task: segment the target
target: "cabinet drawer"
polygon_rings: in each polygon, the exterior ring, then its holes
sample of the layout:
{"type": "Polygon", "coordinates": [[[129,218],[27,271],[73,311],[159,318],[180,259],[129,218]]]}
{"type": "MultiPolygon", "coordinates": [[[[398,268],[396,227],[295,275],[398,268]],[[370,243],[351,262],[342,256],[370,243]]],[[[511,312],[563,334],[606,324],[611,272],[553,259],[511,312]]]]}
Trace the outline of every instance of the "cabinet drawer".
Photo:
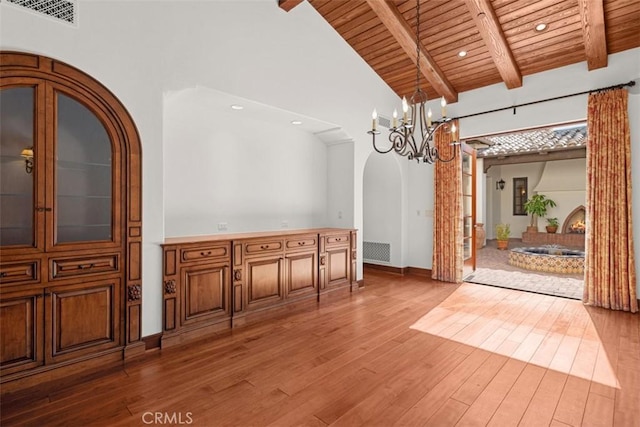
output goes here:
{"type": "Polygon", "coordinates": [[[0,283],[4,284],[8,284],[22,282],[32,282],[38,280],[38,261],[25,261],[23,262],[0,264],[0,283]]]}
{"type": "Polygon", "coordinates": [[[348,245],[350,238],[349,234],[340,234],[338,235],[330,235],[326,236],[326,245],[329,246],[339,246],[348,245]]]}
{"type": "Polygon", "coordinates": [[[52,278],[63,278],[89,274],[117,272],[119,269],[118,254],[107,254],[93,257],[83,257],[60,259],[52,259],[51,264],[52,269],[51,272],[52,278]]]}
{"type": "Polygon", "coordinates": [[[245,255],[252,255],[269,252],[278,251],[283,249],[283,240],[265,240],[257,242],[247,243],[245,247],[245,255]]]}
{"type": "Polygon", "coordinates": [[[212,245],[210,246],[206,246],[195,248],[181,249],[181,258],[183,262],[187,262],[210,259],[213,258],[229,257],[229,249],[227,245],[218,245],[216,246],[212,245]]]}
{"type": "Polygon", "coordinates": [[[300,237],[288,239],[285,244],[287,250],[316,249],[317,247],[317,236],[300,236],[300,237]]]}

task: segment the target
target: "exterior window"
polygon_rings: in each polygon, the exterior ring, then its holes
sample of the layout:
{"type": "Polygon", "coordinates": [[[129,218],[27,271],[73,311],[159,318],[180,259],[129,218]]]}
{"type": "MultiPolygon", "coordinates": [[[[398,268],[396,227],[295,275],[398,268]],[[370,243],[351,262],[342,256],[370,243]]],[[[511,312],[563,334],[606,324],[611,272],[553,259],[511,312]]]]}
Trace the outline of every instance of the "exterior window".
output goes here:
{"type": "Polygon", "coordinates": [[[528,177],[521,177],[519,178],[513,178],[513,215],[519,215],[526,216],[527,214],[524,209],[524,205],[528,198],[528,183],[527,185],[528,177]]]}

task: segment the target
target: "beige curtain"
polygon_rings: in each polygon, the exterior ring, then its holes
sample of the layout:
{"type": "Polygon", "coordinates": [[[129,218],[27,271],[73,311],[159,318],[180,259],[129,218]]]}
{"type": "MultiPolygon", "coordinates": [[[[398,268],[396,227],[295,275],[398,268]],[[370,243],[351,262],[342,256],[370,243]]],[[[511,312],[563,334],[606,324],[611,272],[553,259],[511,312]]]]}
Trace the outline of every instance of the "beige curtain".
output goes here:
{"type": "Polygon", "coordinates": [[[628,117],[628,92],[624,89],[617,89],[589,95],[588,104],[587,187],[587,212],[585,278],[585,285],[583,301],[587,304],[611,309],[638,312],[632,229],[630,132],[628,117]]]}
{"type": "Polygon", "coordinates": [[[441,281],[461,283],[463,272],[462,185],[462,175],[461,171],[462,163],[459,146],[451,146],[450,142],[457,141],[457,134],[452,134],[449,129],[441,128],[436,134],[434,138],[435,145],[439,150],[441,158],[450,159],[455,150],[456,156],[454,160],[448,163],[440,162],[435,162],[434,187],[434,222],[432,273],[432,278],[441,281]]]}

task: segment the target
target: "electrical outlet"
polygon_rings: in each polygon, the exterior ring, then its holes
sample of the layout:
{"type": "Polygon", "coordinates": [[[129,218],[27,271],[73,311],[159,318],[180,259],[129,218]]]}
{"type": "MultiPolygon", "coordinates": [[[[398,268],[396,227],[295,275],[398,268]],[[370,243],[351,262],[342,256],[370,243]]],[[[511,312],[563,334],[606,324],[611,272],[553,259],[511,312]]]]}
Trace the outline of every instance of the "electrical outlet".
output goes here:
{"type": "Polygon", "coordinates": [[[227,223],[225,222],[220,222],[222,223],[218,223],[218,231],[226,231],[227,229],[227,223]]]}

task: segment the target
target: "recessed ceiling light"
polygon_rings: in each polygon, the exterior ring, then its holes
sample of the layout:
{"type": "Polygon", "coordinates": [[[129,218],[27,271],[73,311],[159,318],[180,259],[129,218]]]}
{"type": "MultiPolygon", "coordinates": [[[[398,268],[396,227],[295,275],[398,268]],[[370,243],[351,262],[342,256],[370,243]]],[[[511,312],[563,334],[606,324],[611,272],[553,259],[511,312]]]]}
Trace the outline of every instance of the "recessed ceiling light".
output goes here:
{"type": "Polygon", "coordinates": [[[240,105],[234,104],[235,105],[231,105],[231,108],[235,110],[242,110],[244,107],[240,105]]]}
{"type": "Polygon", "coordinates": [[[465,57],[467,54],[467,52],[463,50],[464,51],[460,51],[458,54],[459,57],[465,57]]]}
{"type": "Polygon", "coordinates": [[[302,123],[302,121],[298,120],[295,120],[291,121],[291,124],[296,125],[301,125],[302,123]]]}
{"type": "Polygon", "coordinates": [[[537,24],[535,28],[536,31],[540,32],[544,31],[547,27],[547,24],[543,23],[539,23],[541,24],[537,24]]]}

